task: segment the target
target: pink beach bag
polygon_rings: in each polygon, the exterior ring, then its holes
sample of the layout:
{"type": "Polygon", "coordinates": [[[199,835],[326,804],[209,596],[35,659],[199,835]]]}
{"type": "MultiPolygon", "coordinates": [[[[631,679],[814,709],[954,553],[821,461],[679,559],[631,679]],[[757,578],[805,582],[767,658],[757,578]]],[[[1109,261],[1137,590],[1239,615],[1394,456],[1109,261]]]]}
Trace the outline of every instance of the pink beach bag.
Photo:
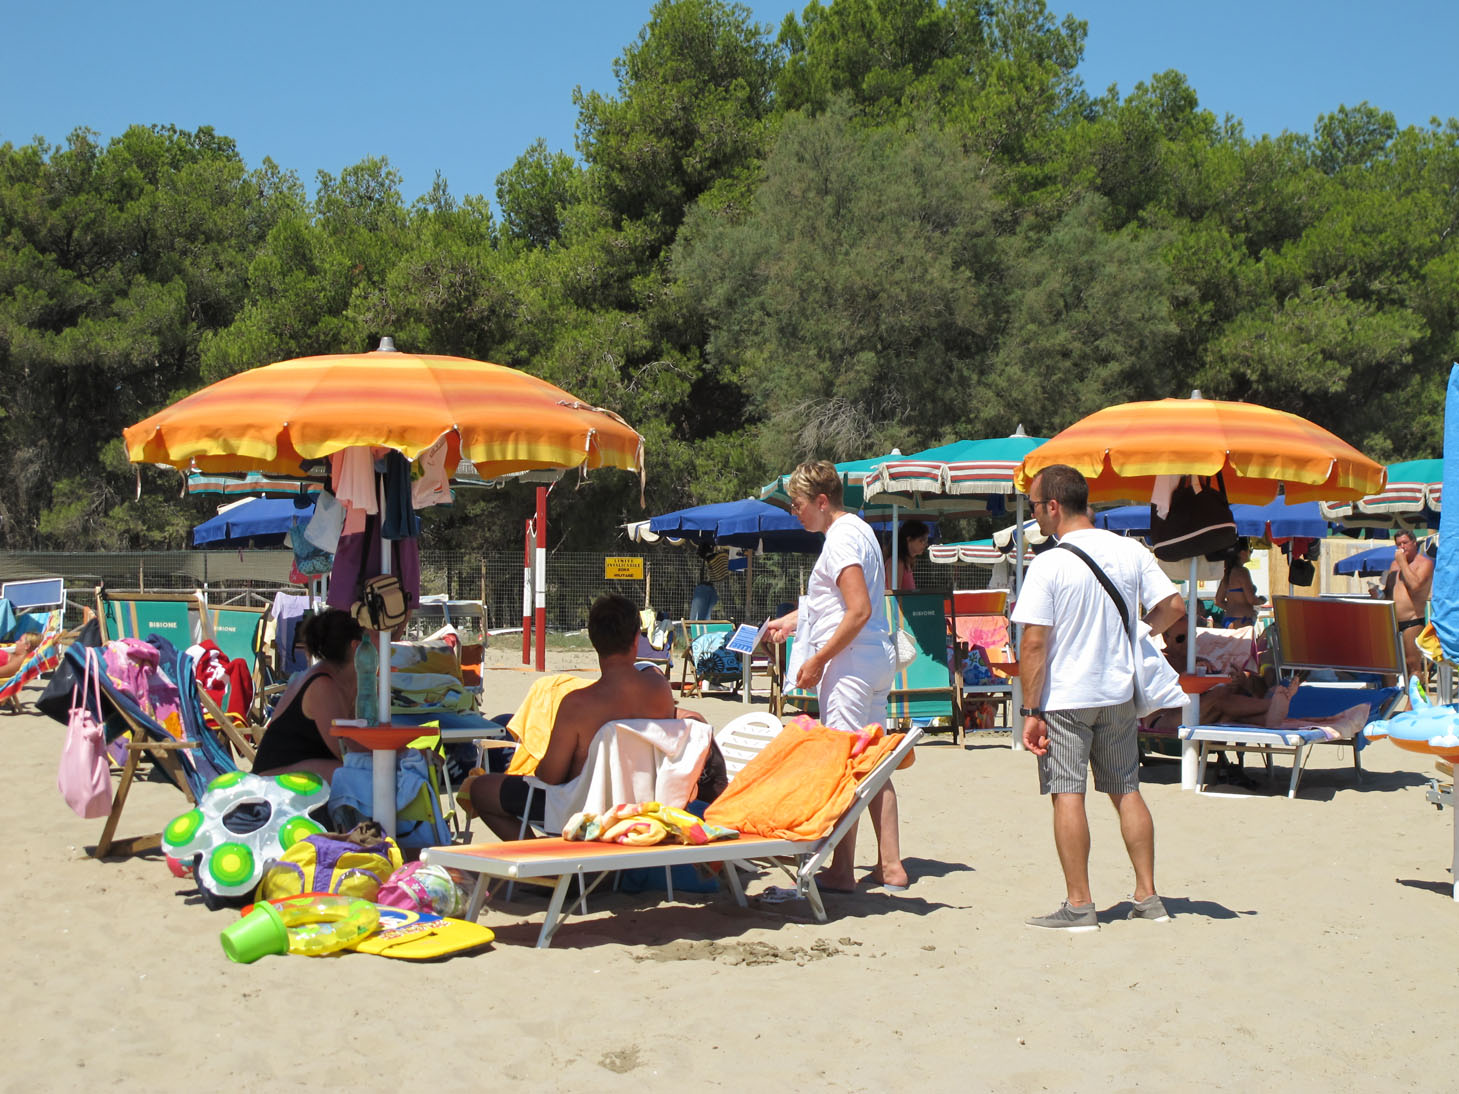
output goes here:
{"type": "Polygon", "coordinates": [[[101,710],[99,676],[93,677],[91,673],[102,671],[94,649],[86,648],[85,671],[79,699],[74,686],[66,736],[58,771],[57,784],[63,798],[78,816],[88,819],[101,818],[109,813],[111,794],[110,766],[107,756],[102,728],[86,703],[88,685],[93,691],[97,710],[101,710]]]}

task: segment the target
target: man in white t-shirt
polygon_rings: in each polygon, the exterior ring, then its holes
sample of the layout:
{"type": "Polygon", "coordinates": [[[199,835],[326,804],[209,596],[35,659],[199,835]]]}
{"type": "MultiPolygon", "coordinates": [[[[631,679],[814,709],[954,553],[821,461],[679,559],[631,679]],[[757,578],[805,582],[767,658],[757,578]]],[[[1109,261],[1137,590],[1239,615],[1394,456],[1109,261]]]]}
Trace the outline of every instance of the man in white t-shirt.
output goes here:
{"type": "MultiPolygon", "coordinates": [[[[1108,793],[1119,815],[1122,835],[1136,875],[1130,918],[1163,921],[1169,917],[1154,888],[1154,825],[1139,790],[1139,763],[1132,641],[1112,597],[1080,555],[1056,546],[1033,560],[1011,618],[1023,626],[1019,665],[1026,706],[1022,710],[1024,743],[1038,758],[1041,792],[1052,797],[1055,841],[1066,882],[1067,898],[1056,912],[1027,920],[1028,926],[1079,931],[1096,930],[1099,924],[1087,877],[1090,840],[1085,803],[1087,771],[1093,767],[1095,790],[1108,793]]],[[[1075,468],[1055,464],[1037,475],[1027,491],[1040,531],[1081,550],[1101,568],[1121,594],[1130,616],[1143,604],[1150,629],[1160,634],[1186,610],[1181,596],[1142,543],[1094,528],[1088,514],[1088,483],[1075,468]]]]}

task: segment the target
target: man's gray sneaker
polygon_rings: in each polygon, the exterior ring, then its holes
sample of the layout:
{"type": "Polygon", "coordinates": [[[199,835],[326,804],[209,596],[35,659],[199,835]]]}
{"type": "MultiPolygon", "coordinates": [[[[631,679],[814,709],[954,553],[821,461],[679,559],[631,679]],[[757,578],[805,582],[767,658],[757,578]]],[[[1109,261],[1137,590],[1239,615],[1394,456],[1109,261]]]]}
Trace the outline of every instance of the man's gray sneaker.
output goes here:
{"type": "Polygon", "coordinates": [[[1132,905],[1126,919],[1137,920],[1147,920],[1155,922],[1164,922],[1169,921],[1170,917],[1160,897],[1156,893],[1140,901],[1132,901],[1132,905]]]}
{"type": "Polygon", "coordinates": [[[1094,903],[1077,906],[1072,906],[1065,900],[1056,911],[1048,915],[1026,919],[1026,926],[1044,929],[1056,929],[1074,932],[1097,930],[1099,925],[1094,903]]]}

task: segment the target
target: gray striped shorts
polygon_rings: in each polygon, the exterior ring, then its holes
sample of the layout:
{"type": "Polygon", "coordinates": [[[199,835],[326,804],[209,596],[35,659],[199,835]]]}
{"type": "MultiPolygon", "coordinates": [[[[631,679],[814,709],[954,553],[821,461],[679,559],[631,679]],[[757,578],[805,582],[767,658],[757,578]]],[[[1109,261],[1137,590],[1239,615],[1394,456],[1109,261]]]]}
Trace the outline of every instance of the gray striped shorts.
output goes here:
{"type": "Polygon", "coordinates": [[[1139,789],[1139,757],[1135,708],[1133,699],[1118,705],[1045,712],[1049,735],[1049,750],[1038,761],[1041,793],[1086,793],[1087,771],[1093,767],[1095,791],[1103,793],[1120,794],[1133,792],[1139,789]]]}

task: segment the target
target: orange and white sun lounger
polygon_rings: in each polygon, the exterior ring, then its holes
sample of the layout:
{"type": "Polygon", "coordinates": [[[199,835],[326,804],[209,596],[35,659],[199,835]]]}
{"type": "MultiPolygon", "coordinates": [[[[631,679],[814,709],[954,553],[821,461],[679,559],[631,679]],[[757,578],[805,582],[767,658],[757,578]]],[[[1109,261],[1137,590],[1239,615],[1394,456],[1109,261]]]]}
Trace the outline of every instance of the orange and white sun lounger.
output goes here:
{"type": "Polygon", "coordinates": [[[572,879],[579,878],[584,897],[611,871],[645,867],[670,867],[681,864],[724,862],[723,875],[740,906],[748,905],[736,870],[753,862],[769,862],[784,868],[795,880],[797,891],[808,901],[818,922],[827,922],[827,915],[814,877],[838,843],[911,750],[922,731],[914,727],[856,787],[851,803],[829,834],[817,840],[793,840],[750,836],[698,846],[671,844],[635,847],[611,843],[573,841],[557,838],[429,848],[422,854],[422,861],[478,875],[465,918],[474,921],[482,906],[491,880],[557,879],[536,945],[545,949],[571,909],[566,900],[572,879]]]}

